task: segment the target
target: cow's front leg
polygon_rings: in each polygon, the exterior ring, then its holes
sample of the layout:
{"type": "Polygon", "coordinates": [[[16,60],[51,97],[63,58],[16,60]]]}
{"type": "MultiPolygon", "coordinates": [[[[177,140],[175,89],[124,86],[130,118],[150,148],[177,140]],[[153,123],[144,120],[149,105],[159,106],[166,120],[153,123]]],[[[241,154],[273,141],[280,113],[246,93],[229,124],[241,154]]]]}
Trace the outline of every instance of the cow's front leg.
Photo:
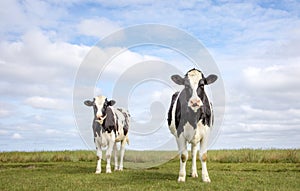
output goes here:
{"type": "Polygon", "coordinates": [[[188,153],[187,149],[186,142],[182,135],[177,139],[177,141],[180,157],[180,169],[179,173],[178,182],[185,182],[186,176],[186,162],[188,159],[188,153]]]}
{"type": "Polygon", "coordinates": [[[202,139],[200,143],[200,148],[199,157],[201,161],[202,167],[202,178],[203,182],[211,182],[211,180],[210,180],[206,164],[207,158],[207,154],[208,138],[209,132],[206,133],[208,134],[204,137],[202,139]]]}
{"type": "Polygon", "coordinates": [[[197,155],[197,144],[193,144],[193,142],[191,147],[192,157],[192,168],[191,175],[193,178],[197,178],[198,176],[196,163],[197,155]]]}
{"type": "Polygon", "coordinates": [[[109,141],[108,147],[106,153],[106,158],[107,162],[106,167],[106,173],[111,173],[111,163],[110,165],[111,161],[111,158],[112,152],[114,145],[114,141],[109,141]]]}
{"type": "Polygon", "coordinates": [[[117,147],[117,143],[114,143],[113,149],[114,155],[114,159],[115,165],[114,169],[115,171],[119,170],[118,163],[118,154],[117,150],[118,152],[117,147]]]}
{"type": "Polygon", "coordinates": [[[102,151],[101,146],[97,145],[99,146],[96,146],[97,152],[97,163],[96,172],[94,173],[99,174],[101,173],[101,165],[102,155],[102,151]]]}
{"type": "Polygon", "coordinates": [[[207,158],[207,152],[203,153],[200,153],[200,158],[202,166],[202,178],[203,182],[211,182],[210,177],[209,179],[209,174],[208,174],[206,162],[207,158]]]}

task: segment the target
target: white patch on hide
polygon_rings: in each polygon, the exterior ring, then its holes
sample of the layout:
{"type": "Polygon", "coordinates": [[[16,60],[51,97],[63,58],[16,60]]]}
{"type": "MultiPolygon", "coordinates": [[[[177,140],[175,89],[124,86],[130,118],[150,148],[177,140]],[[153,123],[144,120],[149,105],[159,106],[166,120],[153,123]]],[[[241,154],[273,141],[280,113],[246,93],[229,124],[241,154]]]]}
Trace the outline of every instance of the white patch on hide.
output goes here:
{"type": "Polygon", "coordinates": [[[193,126],[188,122],[183,126],[184,132],[183,130],[183,135],[188,142],[191,142],[192,138],[193,139],[196,132],[193,126]]]}

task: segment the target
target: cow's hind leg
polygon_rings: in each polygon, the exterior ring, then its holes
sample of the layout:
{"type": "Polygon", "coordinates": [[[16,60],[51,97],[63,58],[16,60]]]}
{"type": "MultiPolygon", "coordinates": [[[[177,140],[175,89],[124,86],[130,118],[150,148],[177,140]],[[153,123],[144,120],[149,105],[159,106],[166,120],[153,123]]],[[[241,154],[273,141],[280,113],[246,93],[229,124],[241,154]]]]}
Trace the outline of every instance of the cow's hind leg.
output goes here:
{"type": "Polygon", "coordinates": [[[115,166],[114,169],[115,171],[119,170],[118,161],[118,154],[117,143],[115,142],[113,147],[114,157],[115,166]]]}
{"type": "Polygon", "coordinates": [[[121,144],[120,153],[121,151],[120,156],[120,165],[119,170],[122,171],[123,169],[123,162],[125,150],[125,146],[127,142],[127,136],[125,139],[121,141],[121,144]]]}
{"type": "Polygon", "coordinates": [[[178,182],[185,182],[186,176],[186,162],[188,159],[188,154],[187,147],[186,143],[187,144],[185,139],[184,139],[182,135],[177,139],[177,142],[180,155],[180,169],[179,173],[178,182]]]}

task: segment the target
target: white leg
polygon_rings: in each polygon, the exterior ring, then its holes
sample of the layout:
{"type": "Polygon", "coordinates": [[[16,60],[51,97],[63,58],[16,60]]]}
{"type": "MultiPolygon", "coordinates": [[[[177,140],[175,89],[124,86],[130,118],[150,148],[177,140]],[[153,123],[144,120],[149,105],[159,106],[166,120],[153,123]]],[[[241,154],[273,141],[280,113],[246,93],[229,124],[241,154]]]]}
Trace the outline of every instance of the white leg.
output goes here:
{"type": "Polygon", "coordinates": [[[118,152],[117,148],[117,144],[115,142],[113,148],[114,155],[114,159],[115,165],[114,170],[117,171],[119,169],[118,164],[118,155],[117,150],[118,152]]]}
{"type": "Polygon", "coordinates": [[[194,178],[197,178],[198,176],[196,163],[197,155],[197,144],[192,144],[191,148],[192,156],[192,172],[191,176],[194,178]]]}
{"type": "MultiPolygon", "coordinates": [[[[207,150],[208,142],[209,130],[207,130],[207,133],[205,137],[204,136],[200,143],[200,150],[199,154],[202,166],[202,180],[205,182],[211,182],[207,169],[206,163],[207,159],[207,150]]],[[[207,128],[209,128],[208,126],[207,128]]]]}
{"type": "Polygon", "coordinates": [[[102,154],[102,150],[100,146],[99,145],[95,148],[97,149],[97,163],[96,172],[94,173],[99,174],[101,173],[101,166],[102,154]]]}
{"type": "Polygon", "coordinates": [[[182,135],[177,139],[177,141],[180,157],[180,169],[179,173],[178,182],[185,182],[186,176],[186,162],[188,159],[188,153],[187,149],[186,142],[182,135]]]}
{"type": "Polygon", "coordinates": [[[210,178],[209,177],[208,171],[207,170],[206,161],[207,157],[207,153],[204,153],[200,155],[202,167],[202,178],[203,182],[211,182],[210,178]]]}
{"type": "Polygon", "coordinates": [[[121,151],[120,156],[120,165],[119,170],[122,171],[123,169],[123,162],[125,150],[125,146],[127,141],[127,138],[125,138],[121,143],[120,153],[121,151]]]}
{"type": "Polygon", "coordinates": [[[106,167],[106,173],[111,173],[111,166],[110,161],[111,163],[111,157],[114,144],[114,141],[110,141],[108,144],[108,147],[106,153],[106,158],[107,162],[106,167]]]}

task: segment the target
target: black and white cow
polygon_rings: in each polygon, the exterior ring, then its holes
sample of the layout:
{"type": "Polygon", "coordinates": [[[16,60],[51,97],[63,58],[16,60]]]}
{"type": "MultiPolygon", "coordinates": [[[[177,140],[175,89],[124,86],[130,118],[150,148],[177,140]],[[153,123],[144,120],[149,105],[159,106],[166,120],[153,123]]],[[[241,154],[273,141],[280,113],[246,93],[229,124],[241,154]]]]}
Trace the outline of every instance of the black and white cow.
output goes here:
{"type": "Polygon", "coordinates": [[[97,151],[98,162],[97,160],[96,174],[101,173],[102,148],[103,149],[107,147],[106,154],[107,165],[106,166],[106,173],[111,173],[111,167],[110,162],[112,151],[114,151],[115,163],[115,170],[123,170],[123,160],[125,151],[125,147],[126,143],[129,143],[128,135],[129,125],[130,116],[127,110],[112,107],[116,102],[113,100],[108,101],[105,96],[96,96],[93,101],[87,100],[83,103],[88,106],[92,106],[94,110],[93,129],[94,137],[94,141],[97,151]],[[117,146],[117,142],[121,142],[120,151],[120,166],[118,166],[117,146]]]}
{"type": "Polygon", "coordinates": [[[179,85],[183,85],[185,87],[179,92],[173,94],[168,116],[168,123],[170,131],[176,138],[177,143],[180,156],[180,168],[178,182],[185,182],[186,176],[186,162],[188,159],[187,143],[191,143],[192,159],[192,177],[198,177],[196,163],[197,145],[200,141],[200,152],[199,154],[202,166],[202,180],[205,182],[210,182],[210,180],[206,166],[207,154],[208,139],[213,122],[213,115],[212,106],[205,92],[204,86],[214,82],[218,79],[216,75],[210,75],[205,78],[201,71],[196,69],[192,69],[186,73],[184,77],[177,75],[171,76],[172,81],[179,85]]]}

